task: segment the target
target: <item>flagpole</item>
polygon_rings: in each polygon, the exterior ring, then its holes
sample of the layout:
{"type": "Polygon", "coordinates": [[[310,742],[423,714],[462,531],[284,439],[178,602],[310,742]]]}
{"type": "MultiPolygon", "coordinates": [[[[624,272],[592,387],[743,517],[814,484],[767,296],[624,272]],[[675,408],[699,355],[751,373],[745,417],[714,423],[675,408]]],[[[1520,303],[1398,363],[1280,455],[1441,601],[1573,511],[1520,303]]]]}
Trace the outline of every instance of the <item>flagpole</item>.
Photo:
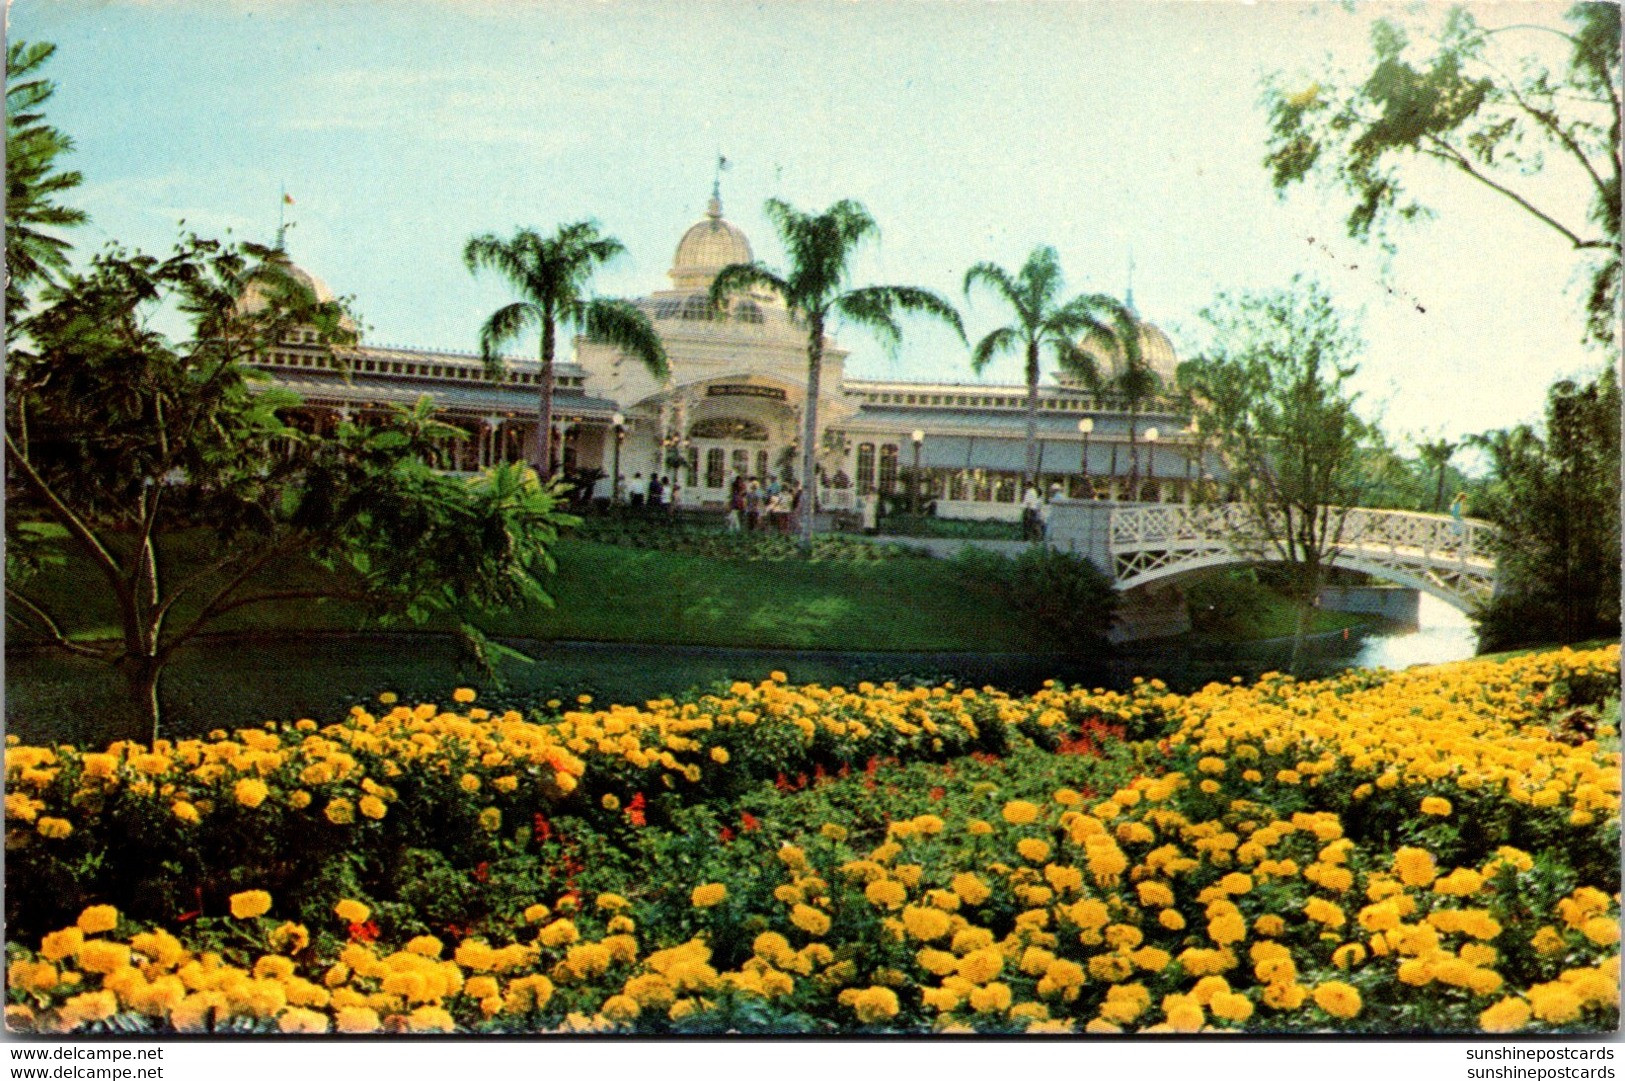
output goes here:
{"type": "Polygon", "coordinates": [[[281,184],[280,189],[280,196],[278,201],[279,217],[276,246],[277,251],[285,251],[285,210],[287,199],[285,184],[281,184]]]}

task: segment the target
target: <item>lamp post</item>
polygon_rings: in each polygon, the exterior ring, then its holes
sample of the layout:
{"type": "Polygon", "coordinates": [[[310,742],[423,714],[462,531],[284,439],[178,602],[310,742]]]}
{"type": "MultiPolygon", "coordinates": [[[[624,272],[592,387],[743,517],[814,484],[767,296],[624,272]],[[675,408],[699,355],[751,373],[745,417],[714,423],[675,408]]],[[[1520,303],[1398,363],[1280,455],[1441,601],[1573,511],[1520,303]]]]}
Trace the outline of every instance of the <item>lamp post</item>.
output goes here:
{"type": "Polygon", "coordinates": [[[624,435],[625,418],[621,412],[615,412],[611,417],[615,435],[613,458],[612,491],[611,503],[616,504],[620,503],[621,483],[621,470],[620,466],[621,448],[624,435]]]}
{"type": "MultiPolygon", "coordinates": [[[[1147,467],[1147,477],[1155,478],[1155,445],[1159,437],[1158,428],[1148,428],[1144,435],[1144,440],[1149,448],[1149,461],[1147,467]]],[[[1136,491],[1133,498],[1136,502],[1140,501],[1141,492],[1136,491]]]]}
{"type": "Polygon", "coordinates": [[[913,446],[913,483],[911,487],[911,514],[918,516],[919,510],[919,499],[921,480],[920,472],[921,466],[921,451],[925,433],[919,429],[914,429],[911,434],[911,439],[913,446]]]}
{"type": "Polygon", "coordinates": [[[1089,478],[1089,438],[1094,428],[1094,418],[1085,417],[1077,421],[1077,428],[1082,438],[1082,472],[1086,497],[1092,500],[1094,496],[1093,488],[1089,478]]]}

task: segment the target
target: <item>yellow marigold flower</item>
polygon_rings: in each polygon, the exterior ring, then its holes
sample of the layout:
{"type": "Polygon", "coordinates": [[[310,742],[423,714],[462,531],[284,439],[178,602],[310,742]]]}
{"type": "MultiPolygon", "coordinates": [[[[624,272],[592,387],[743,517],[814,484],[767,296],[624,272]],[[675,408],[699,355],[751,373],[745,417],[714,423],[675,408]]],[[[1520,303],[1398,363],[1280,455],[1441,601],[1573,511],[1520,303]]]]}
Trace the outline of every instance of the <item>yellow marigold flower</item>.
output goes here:
{"type": "Polygon", "coordinates": [[[544,904],[537,903],[529,906],[523,910],[523,918],[528,923],[537,923],[551,914],[549,907],[544,904]]]}
{"type": "Polygon", "coordinates": [[[61,960],[76,953],[83,944],[84,940],[83,933],[76,926],[49,933],[41,939],[40,955],[48,960],[54,961],[61,960]]]}
{"type": "Polygon", "coordinates": [[[1432,855],[1425,850],[1412,847],[1402,847],[1395,852],[1394,866],[1401,880],[1405,885],[1413,887],[1428,886],[1437,878],[1437,870],[1432,855]]]}
{"type": "Polygon", "coordinates": [[[1276,914],[1266,914],[1254,919],[1254,929],[1257,934],[1266,937],[1278,937],[1285,933],[1286,927],[1284,919],[1276,914]]]}
{"type": "Polygon", "coordinates": [[[324,811],[325,817],[332,823],[336,825],[347,825],[354,822],[354,806],[348,799],[340,798],[335,798],[328,803],[324,811]]]}
{"type": "Polygon", "coordinates": [[[83,943],[74,954],[74,961],[81,971],[108,975],[118,970],[129,966],[131,951],[129,945],[98,939],[92,939],[83,943]]]}
{"type": "Polygon", "coordinates": [[[477,697],[477,693],[474,689],[466,687],[458,687],[453,692],[453,701],[459,704],[466,704],[474,702],[477,697]]]}
{"type": "Polygon", "coordinates": [[[1011,989],[1007,984],[996,982],[972,989],[968,996],[968,1003],[975,1013],[1001,1013],[1009,1009],[1012,1001],[1011,989]]]}
{"type": "Polygon", "coordinates": [[[1538,1020],[1553,1024],[1565,1024],[1576,1019],[1581,1013],[1583,1002],[1577,992],[1567,985],[1559,982],[1534,985],[1527,992],[1533,1016],[1538,1020]]]}
{"type": "Polygon", "coordinates": [[[902,913],[902,921],[909,935],[917,940],[928,942],[941,938],[949,933],[951,926],[951,920],[947,913],[937,908],[910,905],[905,907],[902,913]]]}
{"type": "Polygon", "coordinates": [[[269,790],[264,783],[256,778],[243,778],[236,782],[234,789],[234,798],[241,805],[250,809],[258,807],[264,803],[269,794],[269,790]]]}
{"type": "Polygon", "coordinates": [[[59,1009],[59,1017],[68,1029],[72,1029],[82,1024],[105,1020],[115,1015],[118,1010],[118,999],[112,991],[102,990],[78,994],[68,999],[59,1009]]]}
{"type": "Polygon", "coordinates": [[[1341,981],[1329,981],[1319,985],[1314,989],[1313,996],[1316,1004],[1328,1014],[1341,1019],[1349,1019],[1358,1015],[1362,1007],[1361,997],[1357,989],[1350,985],[1341,981]]]}
{"type": "Polygon", "coordinates": [[[117,909],[111,905],[94,905],[83,909],[76,922],[77,928],[85,934],[96,934],[112,930],[116,927],[119,917],[117,909]]]}
{"type": "Polygon", "coordinates": [[[1524,1027],[1531,1017],[1531,1006],[1522,999],[1508,996],[1481,1012],[1479,1019],[1480,1028],[1485,1032],[1500,1033],[1516,1031],[1524,1027]]]}
{"type": "Polygon", "coordinates": [[[253,890],[237,893],[230,897],[230,910],[235,919],[251,919],[265,914],[271,906],[272,899],[268,892],[261,890],[253,890]]]}
{"type": "Polygon", "coordinates": [[[298,1007],[290,1007],[282,1012],[277,1018],[278,1030],[286,1034],[321,1034],[328,1032],[330,1023],[327,1015],[315,1010],[298,1007]]]}
{"type": "Polygon", "coordinates": [[[378,1032],[382,1023],[376,1011],[369,1007],[353,1006],[339,1009],[334,1019],[336,1030],[341,1033],[354,1034],[378,1032]]]}
{"type": "Polygon", "coordinates": [[[1580,928],[1581,932],[1594,944],[1600,946],[1610,946],[1620,941],[1620,931],[1617,921],[1605,917],[1599,916],[1588,919],[1580,928]]]}
{"type": "Polygon", "coordinates": [[[495,806],[485,808],[478,814],[478,824],[480,828],[488,832],[494,832],[501,827],[501,810],[495,806]]]}
{"type": "Polygon", "coordinates": [[[727,889],[725,885],[720,883],[709,883],[695,887],[691,892],[691,905],[696,908],[705,908],[719,904],[727,897],[727,889]]]}
{"type": "Polygon", "coordinates": [[[1178,911],[1172,908],[1167,908],[1158,913],[1158,921],[1161,926],[1172,931],[1182,930],[1186,925],[1186,920],[1178,911]]]}
{"type": "Polygon", "coordinates": [[[969,819],[966,824],[966,832],[973,836],[986,836],[994,833],[994,827],[987,822],[979,819],[969,819]]]}
{"type": "Polygon", "coordinates": [[[887,878],[870,882],[865,889],[865,898],[876,907],[894,909],[902,905],[907,899],[907,891],[903,884],[895,879],[887,878]]]}
{"type": "Polygon", "coordinates": [[[270,933],[269,940],[274,948],[291,953],[299,953],[309,945],[309,932],[304,926],[290,921],[282,924],[270,933]]]}
{"type": "Polygon", "coordinates": [[[855,992],[847,1002],[856,1015],[860,1023],[869,1024],[880,1023],[894,1018],[899,1013],[899,1003],[895,992],[890,988],[879,986],[872,986],[864,990],[855,992]]]}
{"type": "Polygon", "coordinates": [[[477,775],[470,773],[463,773],[459,779],[459,786],[463,791],[471,794],[477,792],[481,786],[481,780],[477,775]]]}
{"type": "Polygon", "coordinates": [[[1002,816],[1007,823],[1017,826],[1027,825],[1036,820],[1040,813],[1040,808],[1034,803],[1024,800],[1014,800],[1005,804],[1001,812],[1002,816]]]}
{"type": "Polygon", "coordinates": [[[1346,970],[1352,966],[1360,964],[1366,958],[1366,951],[1364,946],[1358,943],[1347,943],[1333,951],[1332,962],[1335,967],[1346,970]]]}
{"type": "Polygon", "coordinates": [[[36,830],[40,835],[49,839],[61,839],[70,835],[73,831],[73,825],[66,820],[52,817],[40,817],[36,824],[36,830]]]}
{"type": "Polygon", "coordinates": [[[565,946],[575,943],[579,938],[579,933],[573,921],[561,918],[553,921],[540,931],[539,940],[543,945],[551,947],[565,946]]]}
{"type": "Polygon", "coordinates": [[[303,789],[299,789],[289,793],[288,800],[289,805],[295,809],[303,809],[311,804],[312,800],[311,793],[303,789]]]}
{"type": "Polygon", "coordinates": [[[955,875],[948,885],[966,905],[977,906],[985,902],[991,895],[991,890],[975,873],[967,871],[955,875]]]}
{"type": "Polygon", "coordinates": [[[1443,797],[1429,796],[1422,799],[1420,805],[1421,813],[1434,816],[1447,817],[1451,814],[1453,809],[1449,800],[1443,797]]]}
{"type": "Polygon", "coordinates": [[[989,946],[973,950],[961,958],[958,964],[958,975],[975,984],[983,984],[994,979],[1002,972],[1004,964],[1004,956],[996,947],[989,946]]]}
{"type": "Polygon", "coordinates": [[[378,700],[381,704],[388,705],[395,705],[398,701],[398,696],[395,692],[385,691],[378,694],[378,700]]]}
{"type": "Polygon", "coordinates": [[[1288,1011],[1298,1009],[1307,998],[1308,990],[1300,984],[1290,981],[1271,982],[1264,989],[1263,998],[1265,1004],[1276,1010],[1288,1011]]]}
{"type": "Polygon", "coordinates": [[[1238,1023],[1247,1021],[1254,1012],[1253,1004],[1245,995],[1221,990],[1212,997],[1207,1007],[1215,1018],[1238,1023]]]}
{"type": "Polygon", "coordinates": [[[606,999],[600,1010],[600,1014],[607,1019],[616,1023],[629,1023],[637,1019],[641,1012],[641,1007],[637,999],[627,994],[617,994],[606,999]]]}
{"type": "Polygon", "coordinates": [[[178,820],[187,824],[195,824],[201,820],[196,806],[191,802],[184,800],[178,800],[171,804],[171,813],[178,820]]]}
{"type": "Polygon", "coordinates": [[[1038,864],[1047,860],[1051,850],[1050,845],[1039,839],[1025,838],[1017,842],[1016,848],[1021,857],[1031,863],[1038,864]]]}
{"type": "Polygon", "coordinates": [[[370,918],[371,910],[366,904],[350,899],[342,899],[334,905],[334,913],[342,920],[348,923],[364,923],[370,918]]]}

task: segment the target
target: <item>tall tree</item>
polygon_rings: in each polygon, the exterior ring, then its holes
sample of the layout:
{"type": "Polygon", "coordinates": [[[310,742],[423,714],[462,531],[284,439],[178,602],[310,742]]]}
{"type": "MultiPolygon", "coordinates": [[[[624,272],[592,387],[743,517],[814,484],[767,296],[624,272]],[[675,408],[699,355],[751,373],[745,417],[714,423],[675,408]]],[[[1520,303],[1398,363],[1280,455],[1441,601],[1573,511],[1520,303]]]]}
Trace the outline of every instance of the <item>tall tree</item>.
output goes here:
{"type": "Polygon", "coordinates": [[[1444,501],[1444,489],[1449,461],[1460,447],[1459,443],[1450,442],[1442,438],[1418,445],[1418,454],[1424,466],[1436,473],[1436,484],[1432,510],[1436,513],[1443,511],[1444,501]]]}
{"type": "Polygon", "coordinates": [[[978,375],[1000,354],[1017,349],[1024,351],[1027,394],[1023,489],[1034,482],[1037,474],[1037,416],[1041,350],[1051,348],[1061,368],[1097,377],[1091,357],[1080,349],[1079,342],[1087,337],[1125,344],[1125,351],[1138,355],[1138,336],[1132,315],[1122,303],[1102,294],[1082,295],[1063,301],[1064,281],[1056,249],[1047,245],[1035,248],[1016,275],[988,261],[975,264],[965,274],[964,291],[968,299],[978,283],[993,292],[1013,311],[1015,321],[990,332],[974,346],[970,365],[978,375]]]}
{"type": "Polygon", "coordinates": [[[1620,389],[1617,374],[1611,365],[1590,382],[1558,381],[1549,392],[1543,433],[1527,425],[1484,433],[1471,439],[1489,458],[1492,477],[1476,497],[1475,512],[1501,526],[1495,540],[1498,569],[1497,595],[1476,617],[1485,648],[1618,636],[1620,624],[1620,389]]]}
{"type": "Polygon", "coordinates": [[[345,337],[343,312],[280,267],[273,251],[247,244],[233,249],[189,237],[166,259],[109,249],[87,271],[46,287],[41,309],[21,326],[36,348],[13,362],[7,420],[6,619],[29,639],[112,666],[126,680],[128,717],[111,719],[122,737],[157,738],[160,721],[160,678],[178,649],[234,612],[266,604],[348,599],[381,617],[421,619],[442,608],[502,608],[524,599],[547,601],[538,576],[553,569],[548,548],[562,522],[559,493],[522,467],[503,467],[470,484],[432,470],[426,461],[456,430],[434,421],[428,398],[373,427],[344,423],[331,435],[302,433],[283,418],[299,401],[245,365],[297,327],[335,343],[345,337]],[[173,304],[192,318],[194,337],[178,345],[147,327],[153,309],[173,304]],[[44,588],[33,572],[70,558],[85,570],[73,595],[44,588]],[[85,639],[85,599],[106,597],[118,635],[111,641],[85,639]],[[251,283],[260,303],[242,302],[251,283]]]}
{"type": "Polygon", "coordinates": [[[1296,277],[1289,289],[1265,294],[1222,295],[1201,314],[1212,332],[1209,351],[1181,368],[1181,381],[1188,385],[1200,412],[1203,430],[1211,432],[1241,501],[1250,509],[1257,535],[1251,539],[1254,559],[1285,564],[1298,613],[1292,664],[1298,667],[1307,628],[1327,568],[1337,556],[1347,511],[1360,503],[1365,482],[1364,459],[1373,429],[1356,414],[1347,382],[1356,373],[1357,338],[1345,328],[1325,291],[1296,277]]]}
{"type": "Polygon", "coordinates": [[[576,328],[590,339],[613,345],[646,365],[657,377],[664,378],[668,367],[663,343],[646,316],[628,301],[590,296],[589,283],[595,270],[626,251],[618,240],[601,234],[595,222],[585,221],[560,226],[552,236],[544,237],[530,229],[521,229],[506,241],[490,234],[472,238],[465,247],[464,261],[472,274],[484,269],[496,272],[523,298],[496,310],[480,328],[481,356],[493,377],[502,371],[501,350],[528,331],[539,330],[538,432],[540,447],[535,468],[544,480],[551,475],[554,366],[559,327],[576,328]]]}
{"type": "Polygon", "coordinates": [[[720,312],[732,295],[759,288],[778,295],[807,333],[808,378],[803,413],[801,478],[804,488],[799,526],[802,547],[810,551],[817,489],[815,467],[818,438],[817,408],[826,332],[837,316],[872,330],[888,350],[895,350],[902,340],[898,314],[917,313],[939,318],[964,338],[960,315],[946,300],[930,290],[903,286],[871,286],[848,289],[849,262],[860,243],[878,232],[878,226],[860,203],[842,199],[820,214],[806,214],[777,199],[769,199],[764,209],[778,232],[791,264],[787,273],[776,272],[760,262],[729,264],[718,273],[710,288],[711,305],[720,312]]]}
{"type": "Polygon", "coordinates": [[[1265,163],[1279,192],[1316,174],[1343,187],[1356,201],[1346,221],[1351,237],[1380,240],[1392,250],[1392,226],[1431,214],[1406,190],[1410,162],[1431,161],[1487,190],[1556,233],[1581,256],[1592,277],[1586,304],[1590,339],[1611,343],[1619,319],[1621,179],[1620,5],[1584,2],[1569,7],[1565,26],[1518,24],[1487,28],[1464,6],[1448,8],[1440,30],[1419,47],[1395,20],[1379,17],[1372,26],[1372,61],[1365,75],[1326,71],[1317,78],[1276,75],[1266,81],[1264,96],[1272,127],[1265,163]],[[1582,179],[1590,198],[1584,206],[1566,207],[1534,176],[1559,161],[1582,179]],[[1540,58],[1542,44],[1559,42],[1567,55],[1560,67],[1540,58]]]}
{"type": "Polygon", "coordinates": [[[6,325],[8,342],[27,305],[26,287],[46,280],[68,268],[69,243],[49,230],[79,225],[88,219],[84,212],[60,205],[56,200],[64,192],[82,183],[79,172],[58,170],[55,159],[73,149],[72,139],[46,122],[41,109],[55,92],[55,83],[38,75],[55,51],[55,44],[19,42],[9,44],[7,55],[6,124],[6,325]]]}
{"type": "Polygon", "coordinates": [[[1162,378],[1144,362],[1138,325],[1133,324],[1130,333],[1108,336],[1096,331],[1086,339],[1082,353],[1083,364],[1073,372],[1080,375],[1096,394],[1107,395],[1127,411],[1130,455],[1130,501],[1139,501],[1140,466],[1138,418],[1145,408],[1164,388],[1162,378]],[[1098,371],[1091,358],[1097,355],[1110,358],[1111,372],[1098,371]]]}

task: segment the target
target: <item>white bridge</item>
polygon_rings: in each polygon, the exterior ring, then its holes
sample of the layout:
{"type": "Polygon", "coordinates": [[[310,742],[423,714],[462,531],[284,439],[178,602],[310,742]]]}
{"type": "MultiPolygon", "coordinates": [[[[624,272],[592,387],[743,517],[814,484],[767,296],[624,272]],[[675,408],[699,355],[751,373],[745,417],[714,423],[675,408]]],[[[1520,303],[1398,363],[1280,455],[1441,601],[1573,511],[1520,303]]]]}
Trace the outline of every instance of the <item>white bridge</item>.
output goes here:
{"type": "MultiPolygon", "coordinates": [[[[1255,511],[1244,505],[1128,504],[1059,500],[1050,506],[1048,543],[1086,557],[1112,576],[1119,592],[1226,565],[1281,561],[1255,511]]],[[[1341,513],[1341,529],[1333,518],[1332,535],[1337,540],[1326,563],[1429,593],[1466,612],[1492,596],[1497,571],[1491,544],[1497,528],[1481,521],[1405,511],[1353,508],[1341,513]]]]}

